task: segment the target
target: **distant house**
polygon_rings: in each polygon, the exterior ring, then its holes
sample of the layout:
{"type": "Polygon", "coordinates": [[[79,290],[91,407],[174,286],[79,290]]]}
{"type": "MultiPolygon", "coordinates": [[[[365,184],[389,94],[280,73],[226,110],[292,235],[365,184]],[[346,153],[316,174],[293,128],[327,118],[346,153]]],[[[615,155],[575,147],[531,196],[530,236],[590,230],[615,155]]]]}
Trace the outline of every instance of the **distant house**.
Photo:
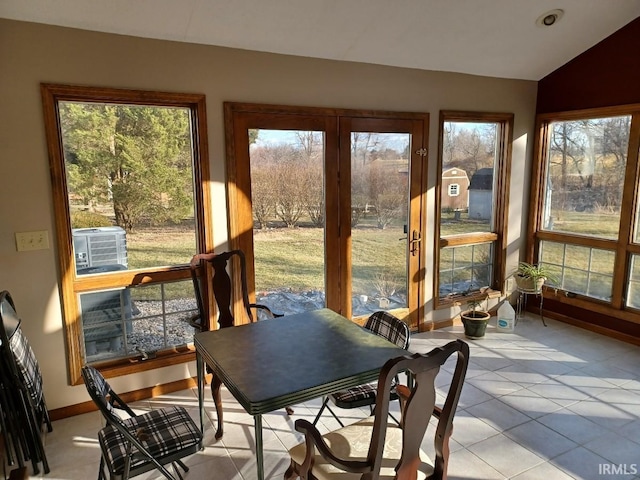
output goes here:
{"type": "Polygon", "coordinates": [[[471,178],[469,186],[469,210],[468,215],[469,219],[487,220],[491,219],[492,214],[493,194],[493,168],[483,168],[476,171],[471,178]]]}
{"type": "Polygon", "coordinates": [[[465,171],[459,168],[450,168],[442,171],[442,182],[441,205],[441,209],[446,210],[466,210],[469,205],[469,179],[465,171]]]}

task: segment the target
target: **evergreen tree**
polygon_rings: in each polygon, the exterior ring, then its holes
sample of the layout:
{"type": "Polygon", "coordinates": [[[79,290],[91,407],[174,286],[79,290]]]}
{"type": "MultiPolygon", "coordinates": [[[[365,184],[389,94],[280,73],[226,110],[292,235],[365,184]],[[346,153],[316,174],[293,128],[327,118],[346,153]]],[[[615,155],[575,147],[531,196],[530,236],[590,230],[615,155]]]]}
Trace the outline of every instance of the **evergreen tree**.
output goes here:
{"type": "Polygon", "coordinates": [[[107,204],[112,206],[116,224],[131,232],[140,223],[159,224],[171,221],[176,223],[193,214],[193,194],[189,111],[181,108],[71,103],[60,104],[61,125],[69,194],[81,199],[91,209],[107,204]]]}

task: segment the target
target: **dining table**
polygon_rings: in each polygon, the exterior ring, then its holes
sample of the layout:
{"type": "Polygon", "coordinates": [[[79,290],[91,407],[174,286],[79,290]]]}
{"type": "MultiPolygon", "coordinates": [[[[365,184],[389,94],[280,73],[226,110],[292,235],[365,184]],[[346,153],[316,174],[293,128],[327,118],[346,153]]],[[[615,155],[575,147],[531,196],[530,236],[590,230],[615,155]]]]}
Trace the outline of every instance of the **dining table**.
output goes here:
{"type": "Polygon", "coordinates": [[[257,479],[264,480],[264,461],[262,431],[262,418],[263,414],[318,398],[340,390],[377,380],[380,370],[389,359],[408,354],[406,350],[399,347],[330,309],[325,308],[222,329],[197,333],[194,339],[196,354],[200,427],[204,434],[204,407],[205,365],[217,376],[248,414],[254,416],[257,479]]]}

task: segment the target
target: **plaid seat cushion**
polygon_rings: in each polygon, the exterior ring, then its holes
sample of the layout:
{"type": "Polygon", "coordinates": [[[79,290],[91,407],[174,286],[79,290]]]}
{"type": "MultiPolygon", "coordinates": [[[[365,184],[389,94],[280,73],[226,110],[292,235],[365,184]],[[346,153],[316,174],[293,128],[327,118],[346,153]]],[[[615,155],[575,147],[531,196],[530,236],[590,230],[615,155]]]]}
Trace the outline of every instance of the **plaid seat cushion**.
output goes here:
{"type": "Polygon", "coordinates": [[[34,406],[38,407],[42,399],[43,390],[42,377],[36,357],[27,340],[19,327],[9,341],[11,350],[24,383],[32,399],[34,406]]]}
{"type": "Polygon", "coordinates": [[[358,406],[370,405],[375,403],[376,395],[376,384],[364,384],[345,390],[336,392],[330,395],[331,398],[336,405],[341,408],[354,408],[358,406]]]}
{"type": "MultiPolygon", "coordinates": [[[[376,403],[377,387],[377,383],[373,383],[361,385],[346,390],[335,392],[329,395],[334,403],[341,408],[356,408],[360,406],[372,405],[376,403]]],[[[392,386],[390,398],[392,400],[398,399],[395,389],[396,383],[395,378],[392,382],[392,386]]]]}
{"type": "MultiPolygon", "coordinates": [[[[150,455],[162,462],[160,458],[194,446],[200,443],[202,437],[201,433],[185,409],[180,406],[172,406],[166,408],[153,410],[145,414],[123,420],[123,425],[135,436],[139,439],[150,455]]],[[[101,430],[98,434],[98,438],[105,456],[105,461],[113,474],[121,474],[124,470],[128,440],[114,427],[110,425],[101,430]]],[[[150,461],[133,448],[133,457],[131,461],[131,469],[150,461]]]]}
{"type": "Polygon", "coordinates": [[[372,314],[367,320],[364,327],[374,333],[388,340],[401,348],[407,349],[409,344],[410,331],[406,324],[391,314],[385,311],[379,311],[372,314]]]}

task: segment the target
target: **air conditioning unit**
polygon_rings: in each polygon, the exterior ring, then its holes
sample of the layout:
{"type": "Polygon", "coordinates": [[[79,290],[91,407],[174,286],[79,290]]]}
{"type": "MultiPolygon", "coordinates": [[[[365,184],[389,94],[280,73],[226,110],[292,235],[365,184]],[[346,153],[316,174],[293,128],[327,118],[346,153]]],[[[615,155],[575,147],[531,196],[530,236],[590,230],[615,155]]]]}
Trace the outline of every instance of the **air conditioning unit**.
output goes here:
{"type": "Polygon", "coordinates": [[[76,270],[78,274],[99,273],[99,271],[86,270],[94,267],[101,267],[115,265],[121,265],[128,268],[127,257],[126,234],[125,230],[117,226],[111,227],[104,227],[72,229],[73,244],[75,255],[76,270]]]}

